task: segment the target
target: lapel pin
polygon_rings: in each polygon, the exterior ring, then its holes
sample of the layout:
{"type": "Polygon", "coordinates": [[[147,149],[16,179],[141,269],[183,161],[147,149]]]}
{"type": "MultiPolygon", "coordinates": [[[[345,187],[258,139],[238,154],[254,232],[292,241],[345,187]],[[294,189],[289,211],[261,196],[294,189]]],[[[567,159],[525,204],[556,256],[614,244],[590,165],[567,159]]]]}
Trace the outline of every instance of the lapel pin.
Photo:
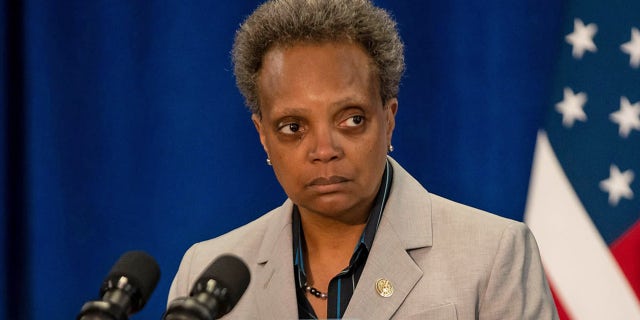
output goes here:
{"type": "Polygon", "coordinates": [[[381,297],[385,297],[385,298],[393,296],[394,290],[392,283],[389,280],[380,278],[376,281],[375,288],[377,292],[381,297]]]}

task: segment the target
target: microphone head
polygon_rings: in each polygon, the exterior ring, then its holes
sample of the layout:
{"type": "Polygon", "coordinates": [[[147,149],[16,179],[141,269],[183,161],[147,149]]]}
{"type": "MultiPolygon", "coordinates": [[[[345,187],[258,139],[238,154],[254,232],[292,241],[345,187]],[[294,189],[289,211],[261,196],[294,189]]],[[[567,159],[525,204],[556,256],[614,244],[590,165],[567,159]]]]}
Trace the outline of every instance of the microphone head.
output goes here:
{"type": "Polygon", "coordinates": [[[250,272],[246,264],[238,257],[226,254],[219,257],[215,260],[205,269],[196,282],[192,290],[190,295],[194,296],[202,292],[207,292],[214,295],[219,295],[220,300],[224,301],[223,305],[218,316],[218,318],[229,312],[238,302],[248,286],[251,277],[250,272]]]}
{"type": "Polygon", "coordinates": [[[108,291],[114,288],[119,288],[131,294],[131,309],[129,313],[132,314],[140,310],[146,303],[157,284],[160,276],[160,269],[154,258],[148,254],[142,251],[130,251],[123,254],[114,265],[109,273],[104,280],[100,292],[101,297],[108,291]]]}

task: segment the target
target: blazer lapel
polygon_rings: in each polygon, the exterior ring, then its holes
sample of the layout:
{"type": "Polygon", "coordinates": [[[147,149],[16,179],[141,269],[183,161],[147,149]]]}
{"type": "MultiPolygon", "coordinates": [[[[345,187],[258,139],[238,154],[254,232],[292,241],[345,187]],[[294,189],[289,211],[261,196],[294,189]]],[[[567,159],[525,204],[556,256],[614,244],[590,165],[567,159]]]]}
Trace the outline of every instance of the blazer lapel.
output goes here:
{"type": "Polygon", "coordinates": [[[262,245],[258,253],[256,272],[256,282],[257,288],[255,297],[258,305],[258,319],[294,319],[298,318],[293,269],[291,216],[292,204],[288,199],[284,205],[277,209],[275,220],[266,232],[262,245]]]}
{"type": "Polygon", "coordinates": [[[431,213],[431,203],[429,198],[424,196],[426,192],[420,184],[392,159],[390,159],[394,170],[394,180],[389,198],[364,269],[348,307],[344,315],[344,319],[390,319],[422,276],[423,272],[410,256],[408,250],[432,246],[431,213]],[[393,295],[384,298],[376,289],[376,283],[381,280],[388,280],[393,287],[393,295]]]}
{"type": "Polygon", "coordinates": [[[363,273],[360,278],[348,307],[344,315],[344,319],[390,319],[402,303],[417,282],[422,276],[422,271],[413,261],[402,245],[401,241],[391,232],[377,232],[375,241],[383,242],[384,246],[374,245],[366,263],[363,273]],[[380,279],[389,280],[394,290],[390,297],[383,297],[376,291],[376,284],[380,279]]]}

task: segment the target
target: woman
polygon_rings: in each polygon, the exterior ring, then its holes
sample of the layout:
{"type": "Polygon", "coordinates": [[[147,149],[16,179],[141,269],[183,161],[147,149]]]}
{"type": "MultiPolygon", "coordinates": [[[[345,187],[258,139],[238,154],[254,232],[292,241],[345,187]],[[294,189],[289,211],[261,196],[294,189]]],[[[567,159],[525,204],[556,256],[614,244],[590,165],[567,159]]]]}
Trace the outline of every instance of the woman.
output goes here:
{"type": "Polygon", "coordinates": [[[284,204],[249,224],[220,237],[197,244],[188,250],[172,285],[169,299],[187,295],[193,282],[211,260],[221,254],[233,253],[247,262],[253,278],[247,291],[228,318],[290,319],[294,318],[427,319],[556,319],[557,315],[542,268],[535,240],[523,224],[458,204],[430,194],[389,156],[398,103],[397,97],[399,82],[404,68],[402,44],[393,21],[385,11],[364,0],[283,0],[267,2],[256,10],[238,30],[234,45],[233,56],[238,87],[245,97],[267,158],[289,199],[284,204]]]}

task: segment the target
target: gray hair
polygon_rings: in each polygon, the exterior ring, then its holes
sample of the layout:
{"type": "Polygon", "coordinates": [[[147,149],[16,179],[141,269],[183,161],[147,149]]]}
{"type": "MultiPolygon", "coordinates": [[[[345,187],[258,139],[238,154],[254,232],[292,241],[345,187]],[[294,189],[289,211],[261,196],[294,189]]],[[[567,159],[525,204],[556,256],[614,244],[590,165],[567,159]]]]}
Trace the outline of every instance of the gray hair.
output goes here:
{"type": "Polygon", "coordinates": [[[232,54],[237,86],[245,98],[245,102],[252,113],[260,115],[260,105],[258,97],[257,79],[261,66],[263,57],[268,50],[276,46],[286,46],[304,42],[317,43],[327,41],[352,41],[362,46],[373,60],[378,76],[381,96],[383,103],[389,99],[397,97],[401,78],[404,70],[404,47],[397,30],[395,22],[387,11],[374,6],[369,0],[270,0],[260,6],[245,20],[236,33],[232,54]]]}

